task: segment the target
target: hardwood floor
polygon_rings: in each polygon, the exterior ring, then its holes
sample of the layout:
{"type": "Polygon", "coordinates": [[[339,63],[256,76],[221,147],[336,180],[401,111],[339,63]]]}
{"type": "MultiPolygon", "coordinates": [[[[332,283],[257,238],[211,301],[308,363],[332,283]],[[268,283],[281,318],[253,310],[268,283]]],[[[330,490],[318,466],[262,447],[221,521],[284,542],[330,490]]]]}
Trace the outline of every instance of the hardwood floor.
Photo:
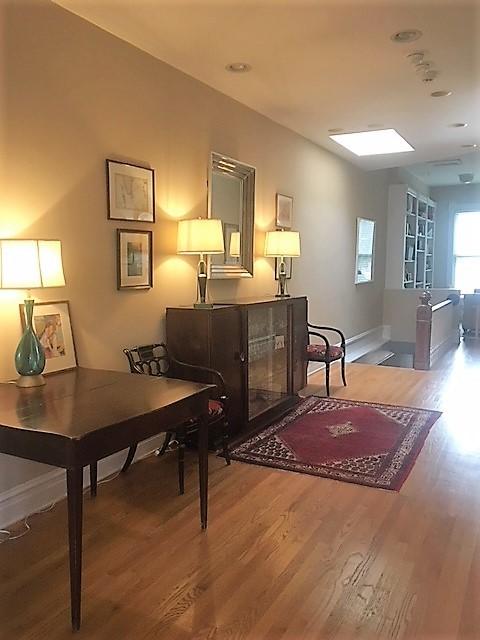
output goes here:
{"type": "MultiPolygon", "coordinates": [[[[153,457],[134,465],[128,475],[101,486],[96,501],[85,496],[84,586],[82,639],[212,639],[293,640],[402,639],[443,640],[480,638],[480,429],[478,418],[480,379],[480,343],[472,341],[450,357],[450,369],[425,372],[357,364],[347,366],[349,387],[342,388],[335,368],[333,378],[334,396],[439,409],[445,412],[432,429],[413,470],[399,493],[391,492],[234,462],[228,469],[222,460],[212,456],[209,529],[203,534],[199,527],[195,455],[188,455],[186,495],[177,496],[175,455],[162,460],[153,457]]],[[[31,518],[32,531],[24,538],[0,546],[0,638],[19,640],[54,640],[70,638],[65,504],[60,504],[51,512],[31,518]]],[[[309,392],[323,392],[323,374],[310,378],[309,392]]]]}

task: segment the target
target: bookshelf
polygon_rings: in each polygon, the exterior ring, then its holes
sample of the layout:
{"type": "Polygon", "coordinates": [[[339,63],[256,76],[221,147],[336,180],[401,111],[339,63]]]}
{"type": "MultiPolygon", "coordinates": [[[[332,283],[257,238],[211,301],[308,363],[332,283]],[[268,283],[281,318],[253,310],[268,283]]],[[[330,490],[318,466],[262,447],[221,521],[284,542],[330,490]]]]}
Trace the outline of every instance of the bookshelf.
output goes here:
{"type": "Polygon", "coordinates": [[[404,183],[389,186],[387,247],[386,287],[394,289],[399,288],[407,288],[424,289],[433,287],[434,259],[435,217],[436,203],[422,194],[418,194],[404,183]]]}

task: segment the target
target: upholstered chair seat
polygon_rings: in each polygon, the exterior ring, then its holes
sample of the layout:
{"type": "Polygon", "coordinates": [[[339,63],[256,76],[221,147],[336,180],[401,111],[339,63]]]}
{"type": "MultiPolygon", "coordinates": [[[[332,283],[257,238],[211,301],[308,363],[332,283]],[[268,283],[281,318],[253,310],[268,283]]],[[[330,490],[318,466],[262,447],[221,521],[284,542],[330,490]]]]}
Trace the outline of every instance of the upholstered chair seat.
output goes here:
{"type": "Polygon", "coordinates": [[[343,357],[344,353],[343,349],[339,346],[331,345],[327,348],[326,345],[318,344],[308,344],[307,347],[307,354],[308,360],[314,361],[325,362],[327,359],[331,361],[337,360],[343,357]]]}

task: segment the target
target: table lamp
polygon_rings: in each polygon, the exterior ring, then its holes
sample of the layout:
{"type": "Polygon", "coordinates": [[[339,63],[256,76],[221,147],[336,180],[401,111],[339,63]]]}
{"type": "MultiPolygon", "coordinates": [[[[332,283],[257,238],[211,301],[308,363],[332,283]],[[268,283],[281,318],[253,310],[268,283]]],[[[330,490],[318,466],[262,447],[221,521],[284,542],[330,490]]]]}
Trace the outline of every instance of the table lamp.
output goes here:
{"type": "Polygon", "coordinates": [[[198,300],[194,305],[195,308],[211,308],[213,305],[206,302],[207,284],[207,271],[204,256],[208,254],[224,254],[224,241],[221,219],[202,218],[188,220],[180,220],[178,224],[177,247],[177,253],[182,254],[199,254],[200,258],[198,264],[197,270],[198,290],[198,300]]]}
{"type": "Polygon", "coordinates": [[[26,329],[18,345],[15,355],[15,366],[19,376],[15,384],[20,387],[37,387],[45,384],[45,380],[42,375],[45,365],[45,354],[42,346],[33,328],[33,316],[34,300],[31,296],[29,289],[65,286],[61,250],[61,243],[57,240],[30,240],[0,239],[0,289],[21,289],[28,290],[28,296],[25,300],[25,311],[26,329]]]}
{"type": "Polygon", "coordinates": [[[279,266],[278,279],[279,283],[276,297],[289,297],[287,290],[286,277],[287,275],[285,261],[286,257],[300,257],[300,239],[299,232],[295,231],[288,231],[280,230],[278,231],[271,231],[266,233],[265,248],[264,256],[279,258],[280,262],[279,266]]]}
{"type": "Polygon", "coordinates": [[[229,255],[232,257],[240,257],[240,231],[235,231],[231,233],[230,240],[229,255]]]}

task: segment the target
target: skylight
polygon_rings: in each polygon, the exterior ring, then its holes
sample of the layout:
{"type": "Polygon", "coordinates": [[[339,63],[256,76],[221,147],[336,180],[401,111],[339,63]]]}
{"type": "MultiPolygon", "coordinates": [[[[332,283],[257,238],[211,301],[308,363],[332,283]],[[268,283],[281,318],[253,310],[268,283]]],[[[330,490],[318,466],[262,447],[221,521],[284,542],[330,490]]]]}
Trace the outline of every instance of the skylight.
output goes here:
{"type": "Polygon", "coordinates": [[[415,149],[394,129],[386,129],[382,130],[368,131],[353,133],[339,134],[328,136],[334,141],[346,148],[358,156],[363,156],[411,152],[415,149]]]}

